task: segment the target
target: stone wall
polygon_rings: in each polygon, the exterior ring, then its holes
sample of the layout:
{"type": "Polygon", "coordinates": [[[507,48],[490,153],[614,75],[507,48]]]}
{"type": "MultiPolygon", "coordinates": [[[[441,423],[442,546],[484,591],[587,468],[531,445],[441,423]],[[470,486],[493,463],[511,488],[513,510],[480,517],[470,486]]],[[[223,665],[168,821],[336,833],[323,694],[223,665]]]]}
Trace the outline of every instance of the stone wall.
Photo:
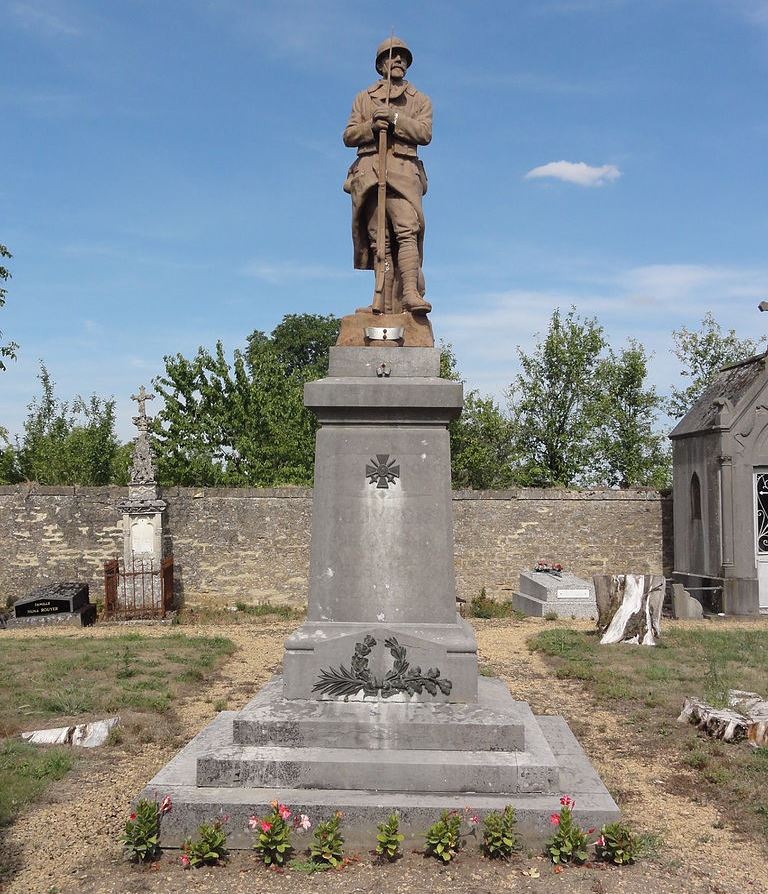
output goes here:
{"type": "MultiPolygon", "coordinates": [[[[455,557],[459,595],[468,598],[485,586],[489,596],[508,599],[521,571],[543,558],[559,562],[582,577],[605,571],[672,571],[671,501],[652,491],[574,491],[522,489],[502,492],[455,492],[454,497],[455,557]]],[[[175,557],[176,589],[188,604],[264,600],[300,604],[306,599],[312,490],[297,488],[259,489],[213,489],[169,488],[162,493],[168,503],[165,551],[175,557]]],[[[46,487],[22,485],[0,487],[0,607],[44,583],[59,580],[88,580],[93,600],[103,598],[103,561],[122,554],[122,526],[115,504],[128,493],[124,488],[46,487]]]]}

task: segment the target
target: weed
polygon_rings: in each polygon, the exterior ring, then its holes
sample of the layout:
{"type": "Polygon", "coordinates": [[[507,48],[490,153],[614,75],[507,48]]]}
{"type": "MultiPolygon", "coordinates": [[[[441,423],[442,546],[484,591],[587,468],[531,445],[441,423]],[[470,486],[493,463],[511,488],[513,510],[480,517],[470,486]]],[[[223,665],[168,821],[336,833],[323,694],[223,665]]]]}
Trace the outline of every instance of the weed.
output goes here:
{"type": "Polygon", "coordinates": [[[553,610],[549,610],[543,614],[543,619],[547,621],[555,621],[559,620],[559,616],[557,612],[553,610]]]}
{"type": "Polygon", "coordinates": [[[710,759],[703,751],[696,749],[683,757],[683,763],[694,769],[703,770],[707,765],[710,759]]]}
{"type": "Polygon", "coordinates": [[[8,739],[0,742],[0,778],[4,781],[0,788],[0,827],[11,822],[17,813],[38,797],[50,782],[61,778],[74,766],[74,759],[70,750],[55,748],[41,750],[25,743],[8,739]]]}
{"type": "Polygon", "coordinates": [[[469,616],[473,618],[486,619],[512,617],[518,615],[510,601],[503,602],[499,602],[487,596],[485,587],[482,587],[479,593],[470,599],[469,610],[469,616]]]}

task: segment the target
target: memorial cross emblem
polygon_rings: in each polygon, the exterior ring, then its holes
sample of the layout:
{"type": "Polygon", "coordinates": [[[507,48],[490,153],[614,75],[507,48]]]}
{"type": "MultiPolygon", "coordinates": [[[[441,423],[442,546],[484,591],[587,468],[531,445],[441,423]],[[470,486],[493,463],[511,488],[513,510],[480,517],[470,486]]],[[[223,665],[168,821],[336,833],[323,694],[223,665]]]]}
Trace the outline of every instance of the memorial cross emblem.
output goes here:
{"type": "Polygon", "coordinates": [[[395,483],[396,479],[400,477],[400,465],[395,465],[396,459],[389,460],[389,454],[376,454],[376,460],[371,459],[366,466],[366,476],[370,484],[376,484],[377,489],[388,489],[390,485],[395,483]]]}

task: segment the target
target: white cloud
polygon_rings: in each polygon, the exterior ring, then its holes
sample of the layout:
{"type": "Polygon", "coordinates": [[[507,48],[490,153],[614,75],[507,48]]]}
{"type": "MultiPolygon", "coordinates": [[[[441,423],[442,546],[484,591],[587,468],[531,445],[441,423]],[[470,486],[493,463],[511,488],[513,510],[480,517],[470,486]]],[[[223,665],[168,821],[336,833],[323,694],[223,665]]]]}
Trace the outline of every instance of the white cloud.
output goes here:
{"type": "Polygon", "coordinates": [[[597,187],[618,179],[621,175],[620,170],[614,165],[591,166],[583,162],[570,162],[562,160],[555,162],[551,162],[534,168],[525,175],[526,179],[552,178],[587,187],[597,187]]]}

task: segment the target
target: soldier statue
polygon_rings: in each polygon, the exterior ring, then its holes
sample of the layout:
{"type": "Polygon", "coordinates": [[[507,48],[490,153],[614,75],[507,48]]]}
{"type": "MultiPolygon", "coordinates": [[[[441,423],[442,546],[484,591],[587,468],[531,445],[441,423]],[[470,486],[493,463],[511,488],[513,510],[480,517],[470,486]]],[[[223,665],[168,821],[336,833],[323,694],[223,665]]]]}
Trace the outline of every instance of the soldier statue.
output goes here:
{"type": "Polygon", "coordinates": [[[429,98],[415,89],[404,77],[412,62],[412,54],[404,41],[393,36],[377,47],[375,65],[381,79],[356,96],[342,139],[347,147],[357,147],[357,158],[350,168],[343,188],[352,197],[354,262],[355,269],[375,269],[376,283],[373,304],[361,310],[378,314],[407,312],[424,315],[433,309],[424,298],[425,287],[422,269],[425,224],[421,198],[427,192],[427,177],[422,163],[417,156],[417,146],[430,144],[432,130],[432,110],[429,98]]]}

